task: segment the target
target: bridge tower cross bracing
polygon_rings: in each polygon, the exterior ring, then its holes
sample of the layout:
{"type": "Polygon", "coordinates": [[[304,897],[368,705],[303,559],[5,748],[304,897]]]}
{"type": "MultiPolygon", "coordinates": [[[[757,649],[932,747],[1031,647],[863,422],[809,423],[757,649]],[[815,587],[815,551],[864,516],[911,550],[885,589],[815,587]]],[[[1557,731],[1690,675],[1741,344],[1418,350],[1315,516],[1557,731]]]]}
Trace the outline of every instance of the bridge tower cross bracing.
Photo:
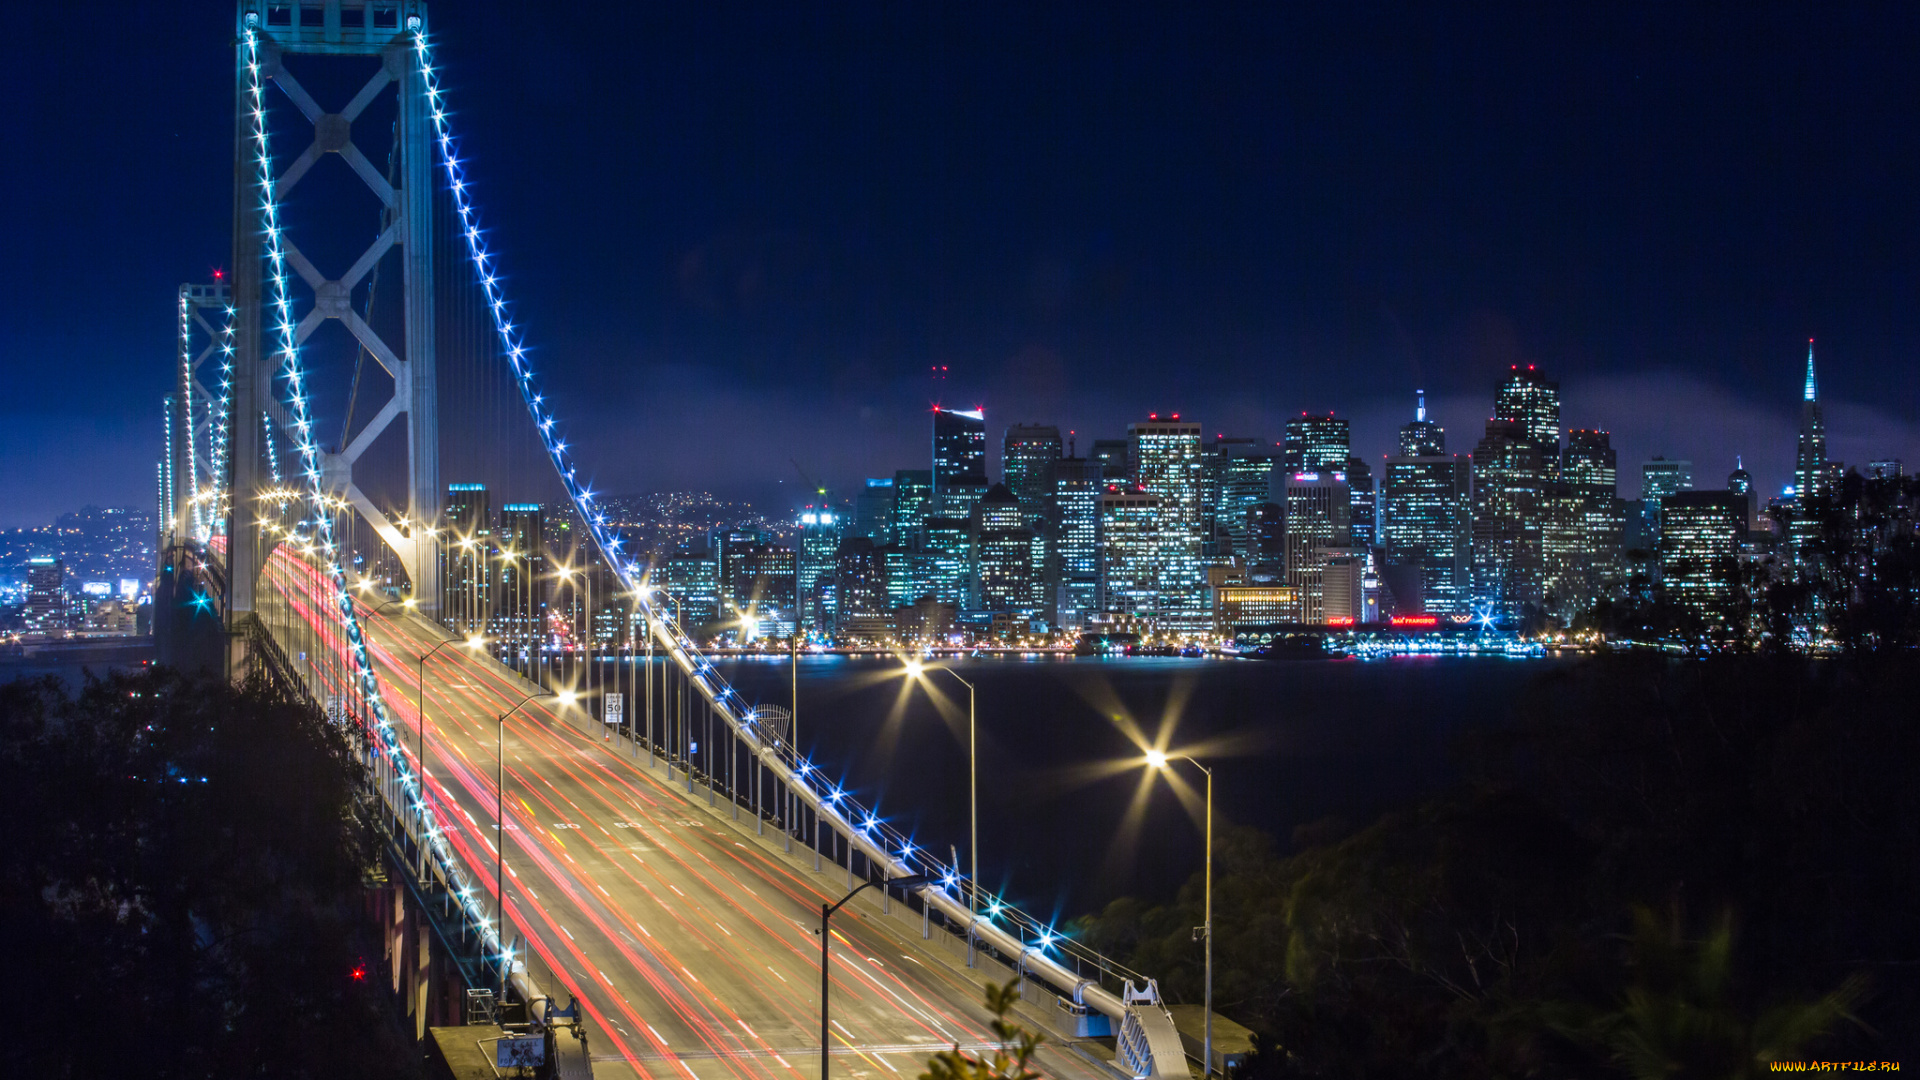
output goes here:
{"type": "Polygon", "coordinates": [[[169,520],[161,523],[169,543],[203,542],[220,530],[224,457],[222,442],[226,435],[220,414],[225,405],[225,373],[208,368],[211,360],[215,369],[224,367],[230,291],[224,279],[208,283],[184,283],[179,287],[177,310],[178,360],[175,431],[168,448],[173,457],[167,472],[169,520]],[[217,395],[207,381],[216,376],[214,385],[222,387],[217,395]]]}
{"type": "Polygon", "coordinates": [[[299,319],[294,340],[304,342],[326,319],[338,319],[393,380],[394,393],[346,446],[321,451],[321,472],[331,494],[346,499],[394,551],[410,578],[417,607],[431,614],[440,609],[437,530],[441,522],[434,310],[432,171],[434,134],[423,76],[413,58],[413,34],[426,32],[426,0],[239,0],[235,31],[259,35],[261,78],[274,84],[312,125],[312,141],[274,178],[272,191],[264,191],[255,161],[247,49],[236,46],[232,303],[234,307],[232,401],[229,417],[228,627],[236,642],[254,613],[256,583],[273,545],[257,520],[258,496],[271,486],[261,414],[283,428],[293,421],[275,392],[277,351],[266,346],[264,220],[268,200],[280,201],[326,153],[338,153],[385,207],[384,228],[358,259],[337,277],[328,278],[282,233],[287,264],[312,291],[312,307],[299,319]],[[402,416],[406,419],[408,504],[405,522],[392,521],[354,483],[353,466],[384,431],[402,416]],[[327,112],[283,65],[285,56],[371,57],[380,63],[356,95],[337,112],[327,112]],[[404,331],[397,351],[352,308],[352,292],[394,246],[401,248],[404,331]],[[368,160],[351,139],[352,122],[390,86],[397,97],[398,187],[368,160]]]}

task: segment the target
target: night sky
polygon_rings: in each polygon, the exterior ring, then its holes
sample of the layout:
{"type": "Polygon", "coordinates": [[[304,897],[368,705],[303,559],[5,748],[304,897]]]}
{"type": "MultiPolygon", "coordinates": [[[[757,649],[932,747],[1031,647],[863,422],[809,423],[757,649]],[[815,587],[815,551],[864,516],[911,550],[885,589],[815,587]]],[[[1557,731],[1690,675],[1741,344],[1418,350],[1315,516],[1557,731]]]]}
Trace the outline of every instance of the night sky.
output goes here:
{"type": "MultiPolygon", "coordinates": [[[[1562,382],[1565,424],[1613,431],[1626,495],[1638,492],[1638,462],[1655,453],[1692,458],[1700,485],[1716,487],[1739,453],[1769,491],[1788,481],[1807,338],[1818,337],[1832,455],[1851,462],[1892,455],[1920,465],[1920,160],[1914,152],[1920,10],[1910,5],[1440,5],[1306,4],[1166,5],[439,3],[433,9],[437,46],[486,222],[546,386],[601,491],[698,488],[779,502],[799,496],[789,456],[836,487],[928,463],[927,405],[986,406],[993,443],[1006,422],[1055,422],[1089,442],[1154,409],[1200,418],[1211,433],[1279,436],[1286,414],[1330,409],[1355,420],[1355,450],[1377,461],[1424,386],[1458,453],[1471,450],[1507,365],[1536,362],[1562,382]]],[[[173,363],[173,290],[230,262],[232,6],[210,2],[82,7],[38,3],[10,13],[0,79],[11,122],[0,196],[0,346],[8,382],[0,433],[0,525],[40,524],[83,503],[149,505],[173,363]]]]}

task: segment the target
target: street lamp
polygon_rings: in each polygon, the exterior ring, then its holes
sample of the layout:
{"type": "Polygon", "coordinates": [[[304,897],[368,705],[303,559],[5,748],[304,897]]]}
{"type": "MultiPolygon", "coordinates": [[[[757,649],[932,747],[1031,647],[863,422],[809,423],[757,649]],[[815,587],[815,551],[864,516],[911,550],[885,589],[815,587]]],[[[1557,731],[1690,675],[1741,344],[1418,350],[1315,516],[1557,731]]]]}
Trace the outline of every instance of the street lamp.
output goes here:
{"type": "Polygon", "coordinates": [[[829,948],[831,915],[865,889],[878,885],[884,888],[898,887],[904,891],[929,884],[930,878],[926,875],[912,875],[880,881],[865,881],[848,893],[838,902],[831,905],[822,902],[822,924],[819,932],[822,940],[821,977],[822,981],[821,1046],[821,1080],[829,1080],[829,1022],[828,999],[830,985],[829,968],[830,959],[829,948]]]}
{"type": "Polygon", "coordinates": [[[1203,1050],[1203,1073],[1212,1074],[1212,971],[1213,947],[1211,895],[1213,818],[1213,772],[1190,756],[1180,755],[1170,756],[1157,749],[1149,749],[1145,756],[1145,763],[1154,770],[1171,773],[1173,761],[1185,761],[1201,771],[1205,778],[1205,859],[1204,882],[1204,923],[1205,1019],[1203,1050]]]}
{"type": "MultiPolygon", "coordinates": [[[[499,715],[497,723],[496,824],[497,839],[496,852],[497,861],[496,872],[497,900],[499,908],[499,932],[503,953],[500,1000],[504,1003],[507,992],[507,983],[511,962],[506,950],[506,895],[504,889],[504,848],[505,844],[504,825],[504,721],[529,702],[547,694],[544,690],[526,696],[509,710],[499,715]]],[[[563,693],[560,697],[564,705],[572,695],[563,693]]]]}
{"type": "MultiPolygon", "coordinates": [[[[969,912],[978,912],[978,893],[977,772],[976,688],[950,668],[936,667],[932,671],[945,671],[969,690],[968,731],[969,770],[969,828],[970,838],[969,889],[969,912]]],[[[911,678],[920,681],[929,669],[918,658],[905,661],[905,672],[911,678]]]]}

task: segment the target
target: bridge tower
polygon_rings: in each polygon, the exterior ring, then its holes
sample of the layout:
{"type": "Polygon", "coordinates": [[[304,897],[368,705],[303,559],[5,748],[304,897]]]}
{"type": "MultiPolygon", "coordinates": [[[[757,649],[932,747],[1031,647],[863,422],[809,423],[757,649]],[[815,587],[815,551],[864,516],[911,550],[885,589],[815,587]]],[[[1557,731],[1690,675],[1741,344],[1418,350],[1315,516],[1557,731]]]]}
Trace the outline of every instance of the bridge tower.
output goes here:
{"type": "Polygon", "coordinates": [[[394,394],[347,446],[320,448],[321,473],[331,494],[348,500],[393,550],[409,575],[418,608],[433,614],[440,608],[437,529],[441,515],[435,352],[432,196],[434,137],[426,84],[412,43],[428,29],[426,0],[238,0],[237,9],[232,301],[235,312],[228,465],[230,500],[227,626],[238,648],[245,625],[255,617],[255,587],[274,542],[260,529],[258,495],[272,483],[265,457],[263,415],[282,431],[292,427],[290,412],[275,390],[278,352],[265,342],[274,329],[267,318],[265,220],[269,198],[278,205],[326,154],[338,154],[385,207],[380,234],[350,267],[322,270],[281,233],[287,265],[312,293],[307,311],[294,304],[295,340],[303,342],[328,319],[338,319],[393,379],[394,394]],[[276,152],[273,191],[264,191],[254,145],[247,33],[258,36],[260,77],[296,108],[311,125],[311,141],[294,159],[276,152]],[[405,521],[393,522],[354,483],[353,466],[380,435],[403,415],[406,421],[408,502],[405,521]],[[352,308],[352,291],[396,244],[401,248],[403,331],[395,349],[352,308]],[[283,65],[288,56],[368,57],[378,62],[357,95],[329,112],[283,65]],[[390,88],[397,95],[396,186],[357,148],[350,136],[355,118],[390,88]]]}
{"type": "Polygon", "coordinates": [[[173,511],[160,525],[167,545],[203,543],[221,527],[225,460],[223,441],[226,435],[220,414],[225,405],[225,338],[230,298],[227,283],[219,276],[211,283],[184,283],[179,287],[177,311],[178,361],[177,388],[172,398],[168,444],[170,458],[166,472],[165,508],[173,511]],[[222,387],[218,395],[212,387],[222,387]]]}

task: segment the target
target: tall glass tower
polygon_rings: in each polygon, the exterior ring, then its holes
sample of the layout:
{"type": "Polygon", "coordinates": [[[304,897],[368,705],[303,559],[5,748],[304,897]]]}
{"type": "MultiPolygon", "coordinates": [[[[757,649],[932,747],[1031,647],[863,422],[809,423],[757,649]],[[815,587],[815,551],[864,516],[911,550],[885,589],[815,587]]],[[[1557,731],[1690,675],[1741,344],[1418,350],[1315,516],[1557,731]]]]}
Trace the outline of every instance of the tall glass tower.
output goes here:
{"type": "Polygon", "coordinates": [[[1384,577],[1398,610],[1404,613],[1424,612],[1463,616],[1470,615],[1468,462],[1447,454],[1444,427],[1427,419],[1423,392],[1419,392],[1416,419],[1399,430],[1399,455],[1386,459],[1380,483],[1381,495],[1379,534],[1385,557],[1384,577]]]}
{"type": "Polygon", "coordinates": [[[1012,425],[1006,431],[1003,444],[1003,473],[1005,485],[1019,505],[1024,525],[1029,528],[1042,528],[1047,516],[1048,501],[1053,492],[1055,467],[1062,454],[1062,440],[1058,427],[1051,425],[1012,425]]]}
{"type": "Polygon", "coordinates": [[[1804,384],[1794,477],[1794,494],[1804,502],[1826,491],[1828,484],[1827,452],[1823,408],[1819,396],[1815,369],[1813,339],[1809,339],[1809,346],[1804,384]]]}
{"type": "Polygon", "coordinates": [[[1061,627],[1076,628],[1083,626],[1088,616],[1099,609],[1100,558],[1099,531],[1101,495],[1105,485],[1100,461],[1070,456],[1056,462],[1053,502],[1058,516],[1055,552],[1058,580],[1055,602],[1055,620],[1061,627]]]}
{"type": "Polygon", "coordinates": [[[1287,420],[1283,448],[1282,476],[1290,476],[1298,473],[1345,472],[1350,455],[1350,427],[1348,421],[1336,418],[1331,414],[1320,416],[1303,413],[1300,417],[1287,420]]]}
{"type": "Polygon", "coordinates": [[[1176,414],[1167,419],[1153,413],[1147,421],[1130,423],[1128,432],[1137,488],[1157,499],[1154,583],[1160,629],[1173,634],[1203,634],[1211,630],[1211,616],[1207,606],[1206,580],[1201,559],[1201,500],[1204,466],[1201,450],[1201,425],[1196,421],[1181,421],[1176,414]]]}
{"type": "Polygon", "coordinates": [[[1532,364],[1522,368],[1515,364],[1508,379],[1496,393],[1494,418],[1519,424],[1526,436],[1539,445],[1550,469],[1558,466],[1559,448],[1560,401],[1557,382],[1547,380],[1532,364]]]}
{"type": "Polygon", "coordinates": [[[933,412],[933,492],[935,513],[944,517],[965,518],[987,488],[986,465],[986,433],[983,410],[952,410],[936,407],[933,412]]]}

